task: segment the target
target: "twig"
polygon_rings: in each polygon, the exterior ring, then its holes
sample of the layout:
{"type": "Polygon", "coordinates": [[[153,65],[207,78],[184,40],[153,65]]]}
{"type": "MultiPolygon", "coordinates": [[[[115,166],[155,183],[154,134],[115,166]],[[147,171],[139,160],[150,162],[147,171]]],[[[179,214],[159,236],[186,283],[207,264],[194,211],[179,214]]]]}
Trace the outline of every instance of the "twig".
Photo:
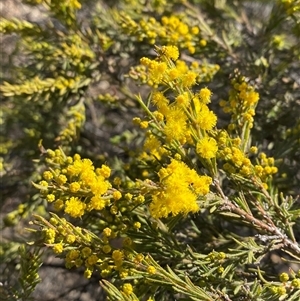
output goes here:
{"type": "MultiPolygon", "coordinates": [[[[286,234],[282,233],[280,229],[276,227],[273,221],[269,222],[269,218],[267,223],[261,220],[256,218],[251,214],[248,213],[242,209],[238,207],[226,197],[217,179],[215,179],[214,182],[215,186],[219,193],[223,201],[223,209],[227,210],[231,212],[235,213],[243,219],[254,225],[258,228],[278,237],[282,242],[286,248],[292,249],[295,253],[300,255],[300,248],[298,243],[293,241],[288,238],[286,234]]],[[[266,219],[267,214],[263,215],[266,219]]]]}

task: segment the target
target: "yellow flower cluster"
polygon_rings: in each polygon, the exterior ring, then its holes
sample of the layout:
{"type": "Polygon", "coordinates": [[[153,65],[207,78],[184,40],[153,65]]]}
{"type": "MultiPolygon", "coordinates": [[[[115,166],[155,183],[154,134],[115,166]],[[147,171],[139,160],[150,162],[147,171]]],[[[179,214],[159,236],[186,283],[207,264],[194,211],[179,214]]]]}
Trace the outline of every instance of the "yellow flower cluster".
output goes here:
{"type": "Polygon", "coordinates": [[[275,161],[273,157],[267,157],[265,153],[261,153],[259,154],[260,164],[254,165],[256,175],[264,182],[273,175],[277,173],[278,172],[278,168],[275,166],[274,165],[275,161]]]}
{"type": "Polygon", "coordinates": [[[51,10],[56,16],[58,18],[68,25],[72,25],[76,17],[75,16],[76,11],[80,9],[81,5],[80,0],[29,0],[27,1],[31,4],[39,5],[37,4],[43,4],[51,10]]]}
{"type": "Polygon", "coordinates": [[[67,61],[75,66],[79,66],[80,64],[81,63],[88,59],[93,59],[95,55],[93,51],[90,48],[88,44],[81,39],[79,35],[72,35],[68,36],[67,40],[61,43],[60,48],[55,51],[53,55],[56,57],[63,58],[67,61]]]}
{"type": "Polygon", "coordinates": [[[103,94],[99,94],[97,98],[100,101],[106,103],[114,103],[118,101],[119,97],[116,95],[109,93],[105,93],[103,94]]]}
{"type": "Polygon", "coordinates": [[[169,165],[165,168],[160,169],[159,173],[160,183],[161,187],[152,195],[152,201],[150,205],[150,211],[152,216],[156,218],[166,217],[170,214],[177,215],[180,213],[185,214],[197,212],[199,209],[197,202],[197,197],[200,195],[206,195],[209,191],[209,187],[212,182],[211,178],[207,176],[201,176],[193,169],[191,169],[184,163],[173,159],[169,165]]]}
{"type": "Polygon", "coordinates": [[[174,46],[165,46],[165,47],[158,49],[158,53],[161,58],[160,60],[152,60],[148,58],[144,57],[140,61],[143,66],[147,67],[148,71],[147,73],[148,77],[144,79],[150,84],[154,85],[163,84],[171,86],[171,88],[175,89],[175,84],[178,84],[183,87],[187,88],[193,86],[196,82],[198,74],[196,72],[189,69],[185,62],[175,59],[176,56],[168,50],[172,47],[173,52],[174,46]],[[175,60],[176,64],[173,64],[175,60]]]}
{"type": "Polygon", "coordinates": [[[197,142],[196,150],[197,152],[200,156],[201,157],[205,159],[211,159],[216,157],[216,152],[217,154],[218,147],[217,143],[215,139],[210,137],[205,137],[201,139],[200,139],[198,143],[197,142]]]}
{"type": "Polygon", "coordinates": [[[78,76],[74,78],[67,78],[60,76],[56,78],[50,78],[42,79],[38,77],[35,77],[29,80],[23,81],[22,84],[16,85],[9,84],[8,82],[4,82],[0,87],[0,91],[3,92],[4,96],[8,97],[16,95],[24,95],[22,94],[28,95],[45,93],[51,90],[58,90],[60,95],[64,94],[70,90],[77,90],[85,78],[78,76]]]}
{"type": "Polygon", "coordinates": [[[133,292],[133,288],[131,284],[129,283],[125,283],[123,286],[123,290],[122,288],[123,293],[127,296],[131,295],[133,292]]]}
{"type": "Polygon", "coordinates": [[[25,32],[31,31],[40,32],[40,28],[34,24],[26,21],[24,20],[12,19],[14,20],[8,20],[4,18],[1,18],[0,23],[0,32],[3,33],[8,34],[14,32],[12,33],[20,32],[24,31],[25,32]]]}
{"type": "MultiPolygon", "coordinates": [[[[176,60],[176,68],[173,68],[167,72],[169,72],[169,79],[172,80],[179,78],[189,70],[195,74],[196,74],[196,82],[198,83],[203,82],[207,82],[211,81],[214,76],[219,69],[219,65],[214,64],[210,64],[205,61],[201,61],[201,63],[194,61],[189,65],[184,61],[180,60],[176,60]]],[[[146,64],[144,65],[142,64],[135,67],[131,67],[130,71],[128,75],[135,80],[142,84],[147,84],[151,86],[156,86],[150,79],[147,72],[147,68],[146,64]]],[[[161,52],[164,54],[166,54],[166,56],[172,58],[168,52],[161,52]]],[[[170,46],[165,46],[168,47],[170,46]]]]}
{"type": "Polygon", "coordinates": [[[253,117],[255,114],[255,109],[259,99],[259,94],[254,91],[254,87],[248,84],[245,78],[238,75],[232,80],[233,89],[230,92],[228,101],[222,100],[220,103],[221,107],[223,107],[223,112],[232,114],[232,123],[228,127],[229,130],[235,130],[237,125],[241,129],[246,123],[250,129],[253,127],[253,117]]]}
{"type": "MultiPolygon", "coordinates": [[[[174,92],[174,102],[171,101],[158,89],[153,92],[151,100],[153,104],[157,107],[157,111],[153,112],[153,116],[157,123],[161,126],[161,130],[164,134],[166,138],[166,142],[170,143],[175,140],[182,144],[187,141],[191,141],[191,135],[200,131],[201,135],[196,138],[198,140],[206,137],[206,132],[211,130],[215,127],[217,120],[216,115],[209,109],[207,105],[210,101],[212,92],[207,88],[200,89],[199,93],[193,93],[190,88],[196,83],[197,74],[193,71],[189,69],[187,65],[176,59],[178,56],[178,49],[173,46],[164,46],[156,49],[159,56],[159,60],[151,60],[148,58],[142,58],[141,63],[147,67],[149,81],[156,84],[157,88],[161,85],[174,92]]],[[[199,141],[199,154],[204,158],[210,158],[215,157],[217,149],[216,141],[212,138],[199,141]]],[[[145,145],[147,149],[153,149],[160,146],[158,139],[151,134],[145,145]]]]}
{"type": "Polygon", "coordinates": [[[300,1],[296,0],[277,0],[283,4],[287,14],[290,15],[297,14],[295,13],[300,12],[300,1]]]}
{"type": "Polygon", "coordinates": [[[278,296],[285,296],[288,294],[286,293],[294,292],[296,288],[298,291],[300,287],[300,277],[299,279],[300,274],[298,270],[298,273],[293,272],[290,276],[289,274],[284,272],[279,275],[279,279],[281,283],[276,285],[275,284],[269,287],[269,288],[273,294],[275,294],[278,296]]]}
{"type": "Polygon", "coordinates": [[[86,231],[79,227],[76,227],[67,221],[63,218],[60,218],[53,214],[48,223],[42,218],[41,218],[44,236],[44,240],[47,245],[53,249],[55,253],[59,254],[67,251],[66,256],[66,266],[70,269],[73,265],[78,267],[84,264],[84,259],[88,259],[85,264],[90,266],[95,264],[98,260],[92,252],[89,247],[83,247],[74,249],[74,246],[85,244],[84,245],[90,244],[92,240],[91,236],[86,231]]]}
{"type": "Polygon", "coordinates": [[[48,0],[30,0],[31,4],[40,4],[44,2],[47,5],[49,5],[50,2],[53,6],[57,5],[56,6],[60,5],[65,6],[71,9],[79,9],[81,8],[81,4],[80,1],[76,0],[53,0],[49,2],[48,0]]]}
{"type": "Polygon", "coordinates": [[[223,168],[224,170],[230,174],[240,174],[245,177],[250,175],[253,174],[253,167],[251,161],[247,156],[240,148],[241,147],[233,145],[230,147],[226,147],[221,151],[220,152],[220,157],[223,158],[226,163],[224,163],[223,168]]]}
{"type": "Polygon", "coordinates": [[[59,164],[60,168],[52,169],[45,171],[43,175],[45,181],[40,182],[40,186],[47,188],[47,194],[46,198],[49,202],[53,203],[56,210],[64,210],[65,213],[75,218],[79,218],[84,215],[86,211],[97,210],[103,210],[110,202],[110,198],[120,198],[120,192],[115,191],[108,196],[104,196],[112,186],[107,179],[110,175],[110,168],[103,164],[101,168],[95,168],[89,159],[81,159],[77,153],[74,157],[66,157],[61,150],[51,151],[53,150],[48,150],[48,163],[59,164]]]}
{"type": "MultiPolygon", "coordinates": [[[[216,170],[216,160],[218,148],[218,144],[215,138],[214,129],[217,122],[217,116],[209,109],[208,105],[211,101],[212,92],[206,87],[196,91],[191,90],[196,83],[197,74],[193,71],[183,62],[177,59],[179,56],[178,48],[174,46],[164,46],[155,48],[158,56],[154,61],[145,57],[141,59],[141,63],[146,69],[146,77],[151,82],[154,87],[150,100],[156,109],[152,112],[147,108],[149,114],[150,120],[146,125],[150,125],[144,145],[144,153],[142,153],[140,158],[149,160],[151,156],[156,160],[164,157],[176,155],[185,156],[182,145],[188,145],[194,148],[204,166],[214,173],[216,170]]],[[[138,118],[134,118],[134,122],[141,126],[143,122],[138,118]]],[[[143,107],[146,105],[138,98],[143,107]]]]}
{"type": "MultiPolygon", "coordinates": [[[[52,214],[52,217],[47,221],[40,216],[38,224],[42,229],[45,244],[53,250],[57,254],[61,254],[60,256],[65,258],[65,264],[67,268],[78,267],[85,266],[84,276],[89,279],[95,269],[100,273],[102,277],[107,277],[114,271],[118,271],[120,278],[126,278],[130,272],[124,264],[124,260],[126,259],[126,255],[124,251],[120,249],[113,249],[110,243],[110,239],[115,239],[118,234],[109,228],[105,228],[102,233],[102,235],[95,235],[83,228],[74,225],[63,218],[59,218],[56,214],[52,214]]],[[[125,237],[124,240],[123,245],[129,246],[133,243],[129,237],[125,237]]]]}
{"type": "MultiPolygon", "coordinates": [[[[263,183],[264,187],[267,188],[266,180],[268,179],[278,171],[277,167],[274,166],[274,158],[265,156],[267,155],[262,152],[259,156],[260,159],[259,164],[253,164],[248,157],[248,153],[245,153],[242,149],[241,142],[241,138],[235,138],[233,139],[229,137],[227,132],[221,131],[217,137],[219,149],[218,158],[224,160],[223,169],[229,174],[240,174],[241,176],[249,178],[253,176],[257,176],[263,183]]],[[[249,147],[249,154],[257,154],[257,148],[255,147],[249,147]]]]}
{"type": "Polygon", "coordinates": [[[59,141],[62,146],[64,142],[69,143],[73,141],[77,138],[78,133],[83,125],[85,121],[85,107],[83,103],[84,102],[79,102],[79,103],[71,107],[66,114],[67,122],[66,127],[61,130],[56,140],[59,141]]]}
{"type": "MultiPolygon", "coordinates": [[[[57,254],[62,254],[65,258],[67,268],[85,266],[84,276],[88,278],[92,276],[94,270],[98,270],[102,277],[108,277],[114,272],[118,273],[121,278],[126,278],[130,273],[124,261],[126,255],[124,251],[120,249],[115,250],[112,241],[122,233],[123,239],[119,246],[128,247],[132,246],[132,239],[124,234],[129,230],[140,231],[142,224],[138,220],[126,220],[126,212],[132,212],[133,208],[141,204],[146,200],[142,194],[135,195],[127,193],[123,196],[119,190],[113,188],[108,181],[111,171],[109,167],[103,164],[101,168],[95,168],[89,159],[83,159],[77,154],[72,157],[65,155],[61,149],[53,151],[47,149],[46,156],[46,161],[51,167],[43,173],[44,180],[35,186],[41,190],[41,195],[58,210],[62,210],[65,215],[75,218],[79,218],[93,210],[101,210],[101,220],[98,225],[98,235],[94,236],[89,232],[74,226],[65,219],[60,219],[54,213],[48,222],[42,218],[45,243],[57,254]],[[121,211],[123,218],[116,217],[121,211]]],[[[113,180],[114,185],[118,186],[122,184],[120,177],[113,180]]]]}
{"type": "Polygon", "coordinates": [[[161,20],[157,20],[150,16],[147,20],[143,19],[138,22],[134,21],[130,16],[122,12],[117,18],[119,21],[123,30],[131,35],[136,37],[139,41],[147,41],[151,44],[158,44],[175,45],[181,48],[187,49],[192,54],[195,52],[197,44],[203,47],[206,45],[206,41],[200,37],[200,27],[188,25],[188,20],[185,21],[183,16],[178,15],[162,16],[161,20]]]}
{"type": "Polygon", "coordinates": [[[161,159],[163,155],[167,154],[167,152],[165,148],[164,148],[159,140],[156,136],[149,132],[144,143],[144,150],[148,153],[152,155],[148,157],[148,156],[142,153],[142,157],[152,160],[155,158],[159,160],[161,159]]]}

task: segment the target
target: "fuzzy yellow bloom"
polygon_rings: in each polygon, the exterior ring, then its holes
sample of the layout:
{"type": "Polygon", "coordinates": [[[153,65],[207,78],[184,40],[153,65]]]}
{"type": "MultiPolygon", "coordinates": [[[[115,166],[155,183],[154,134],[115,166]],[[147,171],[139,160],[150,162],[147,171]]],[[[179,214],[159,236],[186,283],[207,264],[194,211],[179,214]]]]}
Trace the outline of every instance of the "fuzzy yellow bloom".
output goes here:
{"type": "MultiPolygon", "coordinates": [[[[92,170],[87,169],[83,171],[82,171],[80,175],[80,178],[83,184],[83,186],[89,186],[93,185],[96,181],[97,180],[95,172],[92,170]]],[[[101,180],[103,179],[101,176],[101,180]]]]}
{"type": "Polygon", "coordinates": [[[68,236],[67,234],[66,241],[70,244],[71,244],[75,242],[76,238],[76,236],[74,235],[69,234],[68,236]]]}
{"type": "Polygon", "coordinates": [[[110,237],[112,233],[112,230],[110,228],[106,227],[107,228],[103,229],[103,233],[106,237],[110,237]]]}
{"type": "Polygon", "coordinates": [[[43,174],[43,178],[48,181],[52,179],[53,179],[53,175],[51,171],[45,171],[43,174]]]}
{"type": "Polygon", "coordinates": [[[111,171],[110,167],[107,167],[109,166],[102,164],[104,165],[102,165],[100,170],[97,170],[97,175],[99,171],[99,175],[101,175],[105,178],[109,178],[111,173],[111,171]]]}
{"type": "Polygon", "coordinates": [[[114,263],[117,267],[121,267],[123,263],[123,260],[124,256],[123,252],[118,250],[114,250],[112,254],[112,258],[114,262],[114,263]]]}
{"type": "Polygon", "coordinates": [[[70,184],[69,187],[70,191],[73,193],[77,192],[80,188],[80,184],[78,182],[74,182],[70,184]]]}
{"type": "Polygon", "coordinates": [[[145,66],[149,66],[151,62],[151,59],[150,59],[146,57],[142,57],[140,60],[141,65],[145,66]]]}
{"type": "Polygon", "coordinates": [[[187,35],[189,31],[189,29],[187,25],[181,22],[180,23],[178,27],[177,25],[177,30],[181,36],[187,35]]]}
{"type": "Polygon", "coordinates": [[[95,210],[101,210],[105,207],[106,203],[104,199],[98,196],[93,196],[91,199],[89,204],[88,205],[88,210],[90,211],[94,209],[95,210]]]}
{"type": "Polygon", "coordinates": [[[134,199],[136,203],[141,204],[145,201],[145,197],[143,195],[139,195],[134,199]]]}
{"type": "Polygon", "coordinates": [[[87,258],[92,252],[92,250],[88,247],[84,247],[81,251],[82,256],[83,258],[87,258]]]}
{"type": "Polygon", "coordinates": [[[64,208],[64,204],[63,200],[59,199],[55,201],[54,204],[54,209],[57,211],[59,211],[63,209],[64,208]]]}
{"type": "Polygon", "coordinates": [[[122,195],[120,191],[115,191],[114,190],[113,195],[114,200],[118,200],[121,199],[122,195]]]}
{"type": "Polygon", "coordinates": [[[240,149],[236,147],[232,147],[232,161],[234,162],[235,166],[240,167],[245,163],[245,155],[240,149]]]}
{"type": "Polygon", "coordinates": [[[249,153],[256,154],[257,154],[258,150],[259,149],[255,146],[251,146],[249,151],[251,152],[249,153]]]}
{"type": "Polygon", "coordinates": [[[251,92],[245,93],[247,94],[243,97],[245,102],[246,102],[247,106],[249,106],[249,107],[256,104],[257,103],[259,99],[259,95],[258,93],[254,91],[249,91],[251,92]]]}
{"type": "Polygon", "coordinates": [[[199,97],[204,104],[206,104],[210,103],[211,99],[212,92],[206,87],[207,88],[202,88],[199,92],[199,97]]]}
{"type": "Polygon", "coordinates": [[[264,172],[267,176],[268,175],[272,173],[272,170],[270,166],[265,166],[264,168],[264,172]]]}
{"type": "Polygon", "coordinates": [[[59,254],[63,252],[63,246],[62,242],[58,243],[53,246],[53,249],[54,253],[59,254]]]}
{"type": "Polygon", "coordinates": [[[79,175],[81,172],[92,171],[94,170],[94,167],[92,161],[88,159],[82,159],[84,160],[79,159],[75,159],[75,155],[74,157],[74,163],[68,166],[67,169],[69,175],[72,176],[79,175]]]}
{"type": "Polygon", "coordinates": [[[135,229],[140,229],[141,227],[141,223],[139,222],[135,222],[133,226],[134,226],[135,229]]]}
{"type": "Polygon", "coordinates": [[[159,140],[152,134],[150,134],[146,139],[144,145],[145,150],[153,152],[154,151],[160,148],[161,146],[161,144],[159,140]]]}
{"type": "Polygon", "coordinates": [[[134,117],[132,121],[133,121],[133,124],[139,126],[141,122],[141,119],[138,117],[134,117]]]}
{"type": "Polygon", "coordinates": [[[82,202],[76,197],[71,197],[70,199],[66,201],[65,206],[65,210],[64,208],[65,213],[66,213],[75,218],[81,217],[84,213],[85,207],[86,209],[86,204],[82,202]]]}
{"type": "Polygon", "coordinates": [[[127,277],[128,277],[129,271],[126,269],[121,268],[119,271],[120,278],[123,279],[127,277]]]}
{"type": "Polygon", "coordinates": [[[77,250],[70,250],[67,255],[67,257],[66,255],[67,260],[73,260],[77,259],[80,255],[80,252],[77,250]]]}
{"type": "Polygon", "coordinates": [[[135,258],[134,259],[135,264],[137,264],[142,263],[140,262],[144,259],[144,255],[142,254],[137,254],[135,258]]]}
{"type": "Polygon", "coordinates": [[[175,67],[167,70],[167,74],[170,80],[172,81],[178,78],[179,78],[179,77],[181,74],[179,70],[175,67]]]}
{"type": "Polygon", "coordinates": [[[118,261],[123,260],[124,255],[122,251],[118,250],[114,250],[112,254],[112,258],[114,261],[118,261]]]}
{"type": "Polygon", "coordinates": [[[178,140],[182,139],[185,135],[187,130],[186,120],[187,118],[183,111],[180,109],[176,108],[172,108],[168,113],[166,116],[167,121],[164,130],[164,132],[166,136],[167,141],[178,140]]]}
{"type": "Polygon", "coordinates": [[[75,154],[73,157],[74,161],[81,160],[81,156],[79,154],[75,154]]]}
{"type": "Polygon", "coordinates": [[[261,165],[255,165],[254,169],[256,174],[260,177],[262,177],[264,169],[261,165]]]}
{"type": "Polygon", "coordinates": [[[188,71],[187,73],[183,75],[182,80],[182,86],[186,88],[193,86],[196,82],[197,75],[198,74],[192,71],[188,71]]]}
{"type": "Polygon", "coordinates": [[[179,55],[179,51],[177,47],[175,46],[162,46],[161,48],[161,52],[166,56],[174,61],[176,61],[178,59],[179,55]]]}
{"type": "Polygon", "coordinates": [[[45,242],[49,244],[50,244],[54,243],[56,235],[56,233],[54,229],[48,229],[46,230],[45,231],[45,242]]]}
{"type": "Polygon", "coordinates": [[[47,197],[46,196],[48,202],[50,203],[54,201],[55,199],[55,195],[53,194],[48,194],[47,197]]]}
{"type": "Polygon", "coordinates": [[[202,105],[201,108],[197,114],[196,122],[200,129],[208,131],[208,130],[212,130],[216,125],[217,121],[217,116],[213,113],[215,112],[210,111],[206,105],[202,105]]]}
{"type": "Polygon", "coordinates": [[[205,47],[207,45],[207,41],[205,39],[201,39],[199,42],[200,46],[205,47]]]}
{"type": "Polygon", "coordinates": [[[193,46],[189,46],[188,49],[191,54],[194,54],[196,50],[197,49],[193,46]]]}
{"type": "MultiPolygon", "coordinates": [[[[90,187],[90,188],[94,195],[96,196],[103,195],[111,186],[111,184],[101,176],[96,176],[94,175],[90,177],[91,181],[85,184],[90,187]]],[[[86,181],[88,178],[87,176],[86,181]]]]}
{"type": "Polygon", "coordinates": [[[242,115],[244,121],[247,122],[245,121],[249,122],[253,122],[253,116],[252,118],[251,114],[246,113],[242,115]]]}
{"type": "Polygon", "coordinates": [[[149,122],[145,121],[142,121],[140,124],[140,128],[143,129],[147,129],[149,125],[149,122]]]}
{"type": "Polygon", "coordinates": [[[278,168],[274,166],[272,166],[271,169],[271,174],[274,174],[278,172],[278,168]]]}
{"type": "Polygon", "coordinates": [[[164,95],[162,92],[158,91],[157,91],[153,93],[152,98],[151,100],[153,104],[157,106],[159,108],[163,106],[168,105],[169,101],[164,95]]]}
{"type": "Polygon", "coordinates": [[[149,171],[147,170],[143,170],[142,175],[142,177],[147,178],[149,175],[149,171]]]}
{"type": "Polygon", "coordinates": [[[111,246],[109,245],[104,245],[102,248],[103,252],[107,254],[111,252],[111,246]]]}
{"type": "Polygon", "coordinates": [[[199,31],[199,27],[195,26],[191,28],[191,32],[194,36],[195,35],[199,34],[200,30],[199,31]]]}
{"type": "Polygon", "coordinates": [[[215,139],[210,137],[204,137],[204,138],[200,140],[197,144],[196,149],[197,153],[203,158],[206,159],[210,159],[216,157],[216,152],[217,154],[218,147],[217,143],[215,139]]]}
{"type": "Polygon", "coordinates": [[[185,107],[189,105],[190,101],[189,96],[187,92],[184,92],[184,93],[177,96],[176,99],[176,103],[180,106],[185,106],[185,107]]]}
{"type": "Polygon", "coordinates": [[[112,271],[112,268],[110,267],[106,268],[108,269],[103,269],[101,272],[101,276],[104,278],[108,277],[108,275],[109,277],[112,271]]]}
{"type": "Polygon", "coordinates": [[[91,278],[93,271],[91,269],[87,268],[84,272],[84,277],[88,279],[91,278]]]}
{"type": "Polygon", "coordinates": [[[300,288],[300,279],[298,278],[296,278],[291,281],[291,285],[296,288],[300,288]]]}
{"type": "Polygon", "coordinates": [[[149,274],[155,274],[156,272],[156,268],[153,266],[148,266],[147,271],[149,274]]]}
{"type": "Polygon", "coordinates": [[[86,259],[86,262],[88,265],[92,265],[91,266],[96,264],[98,260],[98,257],[94,254],[93,254],[86,259]]]}
{"type": "Polygon", "coordinates": [[[123,241],[123,245],[124,247],[128,247],[132,246],[133,242],[131,238],[129,237],[125,237],[123,241]]]}
{"type": "Polygon", "coordinates": [[[125,283],[123,286],[122,290],[124,293],[124,294],[128,296],[132,294],[133,292],[133,288],[131,284],[129,283],[125,283]]]}
{"type": "Polygon", "coordinates": [[[183,162],[172,160],[170,164],[166,168],[162,168],[158,173],[162,187],[159,191],[152,195],[152,201],[150,205],[150,211],[152,216],[156,218],[167,217],[169,214],[176,215],[180,213],[187,214],[191,212],[197,212],[199,209],[198,205],[196,201],[199,194],[204,194],[208,193],[212,178],[198,175],[196,171],[191,169],[183,162]]]}
{"type": "Polygon", "coordinates": [[[179,60],[177,60],[176,63],[176,67],[182,75],[188,72],[189,68],[185,61],[179,60]]]}
{"type": "Polygon", "coordinates": [[[62,185],[66,183],[67,181],[67,177],[64,175],[59,175],[57,179],[56,180],[59,185],[62,185]]]}
{"type": "Polygon", "coordinates": [[[195,192],[200,195],[205,195],[209,193],[209,187],[212,183],[212,178],[208,176],[199,176],[197,177],[193,177],[194,182],[193,182],[192,186],[195,192]]]}
{"type": "Polygon", "coordinates": [[[229,163],[225,163],[223,166],[223,168],[226,172],[231,173],[236,173],[236,170],[234,166],[229,163]]]}
{"type": "Polygon", "coordinates": [[[163,77],[164,74],[168,67],[166,63],[164,62],[162,62],[152,61],[148,67],[149,69],[149,78],[155,83],[159,83],[162,81],[163,77]]]}

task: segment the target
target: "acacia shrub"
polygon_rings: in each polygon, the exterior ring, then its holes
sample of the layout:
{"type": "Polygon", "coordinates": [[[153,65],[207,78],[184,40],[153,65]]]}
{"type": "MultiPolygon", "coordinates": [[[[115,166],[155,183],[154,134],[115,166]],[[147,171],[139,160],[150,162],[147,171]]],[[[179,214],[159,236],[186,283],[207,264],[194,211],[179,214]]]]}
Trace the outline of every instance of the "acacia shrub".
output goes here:
{"type": "Polygon", "coordinates": [[[1,243],[4,292],[7,298],[27,300],[38,282],[38,270],[41,263],[41,247],[46,246],[64,260],[67,269],[83,268],[85,278],[100,280],[109,300],[170,300],[174,298],[200,300],[297,300],[299,296],[299,238],[299,204],[296,197],[299,192],[299,79],[297,75],[299,70],[299,5],[298,1],[219,2],[201,1],[116,1],[112,2],[46,1],[25,1],[34,6],[44,5],[48,18],[38,24],[29,20],[1,20],[0,29],[3,35],[18,35],[14,56],[21,56],[21,66],[11,65],[14,77],[2,82],[0,89],[3,97],[2,130],[2,180],[5,190],[2,206],[6,206],[18,187],[17,197],[23,200],[4,217],[3,229],[10,227],[32,245],[31,250],[25,250],[19,238],[11,236],[1,243]],[[19,261],[21,267],[17,281],[7,273],[19,261]],[[272,254],[280,254],[289,267],[272,262],[272,254]],[[31,220],[31,232],[27,235],[19,228],[31,220]],[[28,267],[28,255],[35,264],[28,267]]]}

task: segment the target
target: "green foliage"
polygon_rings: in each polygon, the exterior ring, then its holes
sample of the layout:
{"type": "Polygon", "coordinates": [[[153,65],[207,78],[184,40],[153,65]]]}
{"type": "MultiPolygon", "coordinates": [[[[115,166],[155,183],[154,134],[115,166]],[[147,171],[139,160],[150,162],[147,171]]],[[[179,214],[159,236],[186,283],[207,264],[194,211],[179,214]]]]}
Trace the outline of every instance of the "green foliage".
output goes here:
{"type": "Polygon", "coordinates": [[[0,91],[2,97],[0,166],[2,192],[1,209],[4,213],[2,225],[0,293],[5,300],[28,300],[35,297],[35,288],[39,281],[38,272],[41,262],[54,255],[63,260],[66,270],[74,269],[90,281],[96,280],[107,294],[107,300],[258,300],[300,300],[300,207],[299,203],[300,135],[299,107],[300,89],[300,4],[299,0],[255,1],[144,1],[77,1],[29,0],[22,3],[43,11],[46,16],[38,21],[0,18],[0,31],[3,38],[14,38],[13,51],[3,63],[0,91]],[[49,249],[42,257],[40,248],[49,249]]]}
{"type": "Polygon", "coordinates": [[[41,255],[40,250],[36,248],[35,250],[23,244],[21,244],[16,250],[16,244],[1,244],[1,262],[3,267],[5,266],[2,277],[6,280],[2,285],[1,290],[1,300],[33,300],[30,296],[34,290],[36,286],[40,281],[38,271],[42,263],[41,259],[41,255]],[[17,265],[15,267],[18,272],[16,276],[18,277],[12,281],[10,276],[11,270],[13,265],[17,265]]]}

